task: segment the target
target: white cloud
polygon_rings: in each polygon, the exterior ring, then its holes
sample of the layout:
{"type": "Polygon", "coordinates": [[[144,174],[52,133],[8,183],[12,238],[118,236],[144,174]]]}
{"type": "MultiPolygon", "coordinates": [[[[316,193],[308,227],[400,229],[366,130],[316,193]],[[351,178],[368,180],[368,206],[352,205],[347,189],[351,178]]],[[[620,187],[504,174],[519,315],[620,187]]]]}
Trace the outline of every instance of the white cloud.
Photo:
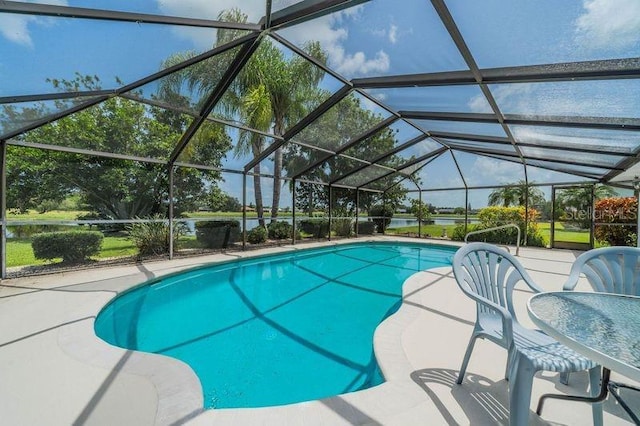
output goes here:
{"type": "Polygon", "coordinates": [[[479,94],[472,97],[467,103],[471,111],[477,113],[486,113],[492,111],[490,106],[483,94],[479,94]]]}
{"type": "Polygon", "coordinates": [[[346,54],[344,48],[340,46],[335,46],[330,52],[330,57],[335,63],[336,71],[347,76],[360,75],[364,75],[383,72],[389,69],[390,65],[390,60],[388,55],[382,50],[377,52],[374,58],[368,59],[365,54],[361,51],[351,54],[346,54]]]}
{"type": "Polygon", "coordinates": [[[25,17],[18,15],[6,14],[4,15],[0,15],[0,31],[5,38],[12,42],[26,46],[32,47],[33,43],[28,28],[28,24],[36,20],[36,18],[31,16],[25,17]]]}
{"type": "Polygon", "coordinates": [[[397,32],[398,28],[396,25],[392,24],[391,24],[388,35],[389,39],[389,41],[393,44],[395,44],[396,43],[398,38],[398,33],[397,32]]]}
{"type": "MultiPolygon", "coordinates": [[[[49,25],[53,20],[46,18],[41,18],[29,15],[9,14],[0,15],[0,34],[10,41],[28,47],[33,47],[33,41],[28,27],[33,24],[40,25],[49,25]]],[[[54,5],[67,5],[66,0],[51,0],[47,3],[54,5]]],[[[26,0],[28,2],[32,2],[34,1],[26,0]]]]}
{"type": "MultiPolygon", "coordinates": [[[[196,17],[216,20],[222,11],[230,9],[229,1],[225,0],[157,0],[159,8],[165,13],[179,16],[196,17]]],[[[244,0],[236,6],[248,16],[249,22],[257,22],[265,13],[265,4],[264,0],[244,0]]]]}
{"type": "Polygon", "coordinates": [[[585,11],[575,22],[577,41],[586,48],[595,49],[623,49],[636,46],[640,41],[640,1],[636,0],[585,0],[583,4],[585,11]]]}
{"type": "MultiPolygon", "coordinates": [[[[389,56],[383,51],[377,52],[373,58],[369,58],[361,51],[352,53],[345,50],[344,43],[348,37],[348,32],[343,25],[346,21],[353,21],[358,19],[363,6],[357,6],[348,9],[312,20],[300,25],[285,29],[281,32],[294,43],[301,45],[308,41],[317,40],[327,52],[329,57],[329,64],[337,71],[350,77],[388,70],[390,65],[389,56]]],[[[193,16],[211,19],[216,19],[223,10],[229,9],[229,0],[157,0],[160,9],[165,13],[180,16],[193,16]]],[[[197,47],[204,49],[212,45],[215,33],[203,32],[197,29],[177,28],[175,33],[193,41],[197,47]]],[[[265,13],[265,0],[242,0],[241,5],[241,11],[248,15],[249,22],[257,22],[265,13]]],[[[274,9],[282,9],[297,2],[297,0],[279,0],[274,3],[274,9]]]]}
{"type": "MultiPolygon", "coordinates": [[[[169,15],[199,18],[217,20],[221,12],[230,8],[229,2],[225,0],[157,0],[158,6],[161,11],[169,15]]],[[[175,27],[173,30],[175,34],[183,38],[190,40],[194,43],[196,48],[204,50],[212,47],[215,40],[216,30],[214,29],[191,28],[187,27],[175,27]]],[[[244,0],[236,6],[247,16],[249,22],[255,23],[265,15],[265,4],[264,0],[244,0]]]]}
{"type": "Polygon", "coordinates": [[[387,71],[390,67],[390,58],[384,50],[380,50],[372,57],[368,57],[366,53],[362,51],[350,52],[346,50],[345,43],[350,35],[344,24],[350,21],[357,21],[363,6],[357,6],[329,15],[318,18],[300,25],[282,30],[281,33],[292,42],[301,45],[309,41],[318,41],[327,53],[329,65],[338,72],[349,78],[387,71]]]}
{"type": "Polygon", "coordinates": [[[487,185],[512,183],[524,178],[524,169],[523,165],[511,162],[498,160],[482,156],[477,156],[470,171],[464,174],[468,184],[475,185],[487,185]]]}

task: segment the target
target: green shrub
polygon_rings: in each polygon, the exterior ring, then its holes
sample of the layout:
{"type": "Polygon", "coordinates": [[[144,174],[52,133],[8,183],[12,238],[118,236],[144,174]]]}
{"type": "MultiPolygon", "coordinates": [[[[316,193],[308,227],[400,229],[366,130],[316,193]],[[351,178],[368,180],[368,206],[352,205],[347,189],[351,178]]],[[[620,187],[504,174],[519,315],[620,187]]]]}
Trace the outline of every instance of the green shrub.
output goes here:
{"type": "Polygon", "coordinates": [[[268,225],[268,239],[281,240],[291,238],[293,233],[293,226],[287,222],[283,221],[273,222],[268,225]]]}
{"type": "Polygon", "coordinates": [[[594,236],[596,240],[614,246],[635,246],[637,239],[636,229],[637,217],[637,201],[635,197],[614,197],[598,200],[595,205],[595,221],[600,224],[595,226],[595,231],[594,236]]]}
{"type": "MultiPolygon", "coordinates": [[[[133,242],[137,249],[140,256],[157,255],[165,254],[169,252],[170,237],[170,229],[168,221],[160,222],[143,222],[131,224],[126,227],[129,237],[133,242]]],[[[177,224],[173,229],[173,240],[175,249],[179,237],[186,231],[184,225],[177,224]]],[[[158,220],[163,219],[162,215],[155,215],[152,219],[158,220]]]]}
{"type": "Polygon", "coordinates": [[[247,237],[247,241],[252,244],[258,244],[266,242],[268,233],[266,228],[262,226],[257,226],[248,232],[247,237]]]}
{"type": "Polygon", "coordinates": [[[340,218],[332,220],[332,229],[337,236],[347,237],[351,236],[353,227],[353,222],[351,218],[340,218]]]}
{"type": "Polygon", "coordinates": [[[371,207],[369,211],[369,215],[373,217],[372,220],[376,225],[378,232],[383,233],[391,222],[391,218],[393,217],[394,213],[394,208],[388,204],[383,205],[376,205],[371,207]]]}
{"type": "Polygon", "coordinates": [[[373,221],[359,221],[358,224],[357,229],[357,233],[363,235],[370,235],[374,233],[376,225],[373,221]]]}
{"type": "Polygon", "coordinates": [[[33,235],[32,244],[34,255],[37,259],[43,259],[50,260],[56,258],[62,258],[64,263],[76,263],[84,261],[90,257],[99,253],[103,239],[103,234],[96,231],[70,231],[68,232],[44,233],[33,235]]]}
{"type": "MultiPolygon", "coordinates": [[[[513,223],[519,226],[521,230],[525,229],[525,207],[488,207],[481,210],[478,215],[480,223],[468,226],[467,232],[473,232],[479,230],[492,228],[513,223]]],[[[517,240],[517,230],[514,228],[506,228],[469,236],[468,241],[482,241],[497,244],[515,244],[517,240]]],[[[528,246],[535,246],[542,247],[546,245],[543,237],[539,232],[536,220],[538,216],[538,212],[534,209],[529,209],[529,226],[526,230],[526,240],[528,246]]],[[[459,224],[454,229],[450,239],[457,241],[464,241],[465,233],[464,224],[459,224]]],[[[520,235],[522,239],[521,243],[524,243],[524,235],[520,235]]]]}
{"type": "Polygon", "coordinates": [[[207,248],[226,248],[230,245],[238,241],[240,236],[240,223],[236,220],[228,220],[224,221],[196,222],[195,226],[196,232],[196,239],[207,248]]]}
{"type": "Polygon", "coordinates": [[[301,231],[314,237],[315,238],[327,238],[329,231],[329,221],[326,219],[310,219],[308,220],[303,220],[299,222],[300,229],[301,231]]]}

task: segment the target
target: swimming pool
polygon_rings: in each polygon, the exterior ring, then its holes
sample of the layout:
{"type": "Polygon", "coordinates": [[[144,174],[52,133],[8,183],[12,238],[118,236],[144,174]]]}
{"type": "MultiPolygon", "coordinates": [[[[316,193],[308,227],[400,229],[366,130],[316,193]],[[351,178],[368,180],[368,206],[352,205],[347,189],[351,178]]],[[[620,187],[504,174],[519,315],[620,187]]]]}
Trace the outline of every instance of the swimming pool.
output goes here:
{"type": "Polygon", "coordinates": [[[206,408],[227,408],[271,406],[318,399],[367,388],[384,382],[373,352],[373,336],[375,328],[400,307],[402,282],[417,271],[449,265],[456,248],[412,243],[350,243],[341,245],[233,261],[182,272],[149,282],[117,297],[101,311],[95,322],[95,333],[107,342],[124,348],[167,355],[181,360],[190,365],[201,381],[206,408]]]}

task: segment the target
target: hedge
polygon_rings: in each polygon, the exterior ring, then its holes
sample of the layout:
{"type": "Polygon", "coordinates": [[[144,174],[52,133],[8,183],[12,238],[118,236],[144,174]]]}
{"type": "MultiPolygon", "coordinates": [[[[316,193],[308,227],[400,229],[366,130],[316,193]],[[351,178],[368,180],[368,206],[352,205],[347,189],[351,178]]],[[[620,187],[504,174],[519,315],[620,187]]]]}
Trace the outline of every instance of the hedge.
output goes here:
{"type": "Polygon", "coordinates": [[[316,238],[326,238],[329,233],[329,221],[326,219],[309,219],[307,220],[301,220],[299,223],[299,230],[316,238]]]}
{"type": "Polygon", "coordinates": [[[266,242],[268,233],[266,228],[262,226],[258,226],[250,230],[247,234],[247,241],[252,244],[258,244],[266,242]]]}
{"type": "MultiPolygon", "coordinates": [[[[488,207],[481,210],[478,215],[480,223],[468,226],[467,232],[471,232],[496,227],[513,223],[517,225],[523,232],[525,229],[525,208],[521,206],[519,207],[488,207]]],[[[469,236],[468,241],[481,241],[499,244],[515,244],[517,240],[517,230],[514,228],[506,228],[469,236]]],[[[526,230],[526,240],[528,246],[535,246],[542,247],[546,245],[543,237],[540,233],[537,224],[538,212],[534,209],[529,209],[529,214],[528,227],[526,230]]],[[[464,241],[465,233],[464,223],[456,226],[451,236],[452,240],[459,241],[464,241]]],[[[524,235],[520,235],[522,239],[521,243],[524,243],[524,235]]]]}
{"type": "Polygon", "coordinates": [[[291,238],[293,233],[293,226],[287,222],[283,221],[276,221],[278,222],[273,222],[269,224],[267,228],[268,230],[268,239],[281,240],[291,238]]]}
{"type": "Polygon", "coordinates": [[[103,233],[95,231],[70,231],[64,232],[43,233],[34,235],[32,241],[32,246],[35,258],[40,259],[51,260],[57,258],[62,258],[64,263],[74,263],[83,262],[91,256],[97,255],[100,251],[103,239],[103,233]]]}
{"type": "Polygon", "coordinates": [[[615,198],[605,198],[597,201],[595,205],[595,219],[596,223],[594,236],[596,240],[607,243],[612,246],[623,246],[627,245],[632,246],[636,245],[637,231],[637,219],[638,209],[636,197],[617,197],[615,198]]]}

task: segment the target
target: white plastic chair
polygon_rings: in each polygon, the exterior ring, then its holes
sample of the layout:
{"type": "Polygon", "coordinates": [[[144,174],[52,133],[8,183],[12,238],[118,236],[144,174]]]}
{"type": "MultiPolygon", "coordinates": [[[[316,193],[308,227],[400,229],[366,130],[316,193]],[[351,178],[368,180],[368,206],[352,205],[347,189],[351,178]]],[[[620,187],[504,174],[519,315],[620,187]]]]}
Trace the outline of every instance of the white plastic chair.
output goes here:
{"type": "MultiPolygon", "coordinates": [[[[553,339],[541,331],[525,328],[517,320],[513,304],[513,291],[516,284],[523,282],[536,293],[543,290],[535,284],[516,258],[500,248],[486,243],[471,243],[458,250],[453,258],[453,269],[456,280],[463,292],[477,303],[477,314],[475,326],[466,351],[457,381],[459,385],[462,381],[477,337],[487,339],[507,349],[508,353],[505,377],[510,380],[509,386],[510,396],[510,425],[528,425],[529,409],[534,373],[543,370],[565,373],[589,369],[592,392],[596,387],[599,391],[600,375],[599,366],[553,339]]],[[[601,424],[602,414],[601,403],[594,406],[594,423],[601,424]]]]}
{"type": "MultiPolygon", "coordinates": [[[[584,275],[594,291],[635,296],[640,296],[640,248],[615,246],[589,250],[578,257],[572,266],[569,277],[562,288],[567,291],[574,290],[582,273],[584,275]]],[[[637,387],[615,382],[609,381],[607,376],[608,387],[611,393],[635,422],[639,423],[640,419],[621,398],[615,390],[619,388],[626,388],[640,391],[637,387]]]]}
{"type": "Polygon", "coordinates": [[[636,296],[640,296],[640,248],[630,247],[619,247],[607,247],[590,250],[580,255],[572,266],[570,274],[564,286],[564,290],[573,290],[576,286],[581,275],[584,274],[594,291],[636,296]]]}

